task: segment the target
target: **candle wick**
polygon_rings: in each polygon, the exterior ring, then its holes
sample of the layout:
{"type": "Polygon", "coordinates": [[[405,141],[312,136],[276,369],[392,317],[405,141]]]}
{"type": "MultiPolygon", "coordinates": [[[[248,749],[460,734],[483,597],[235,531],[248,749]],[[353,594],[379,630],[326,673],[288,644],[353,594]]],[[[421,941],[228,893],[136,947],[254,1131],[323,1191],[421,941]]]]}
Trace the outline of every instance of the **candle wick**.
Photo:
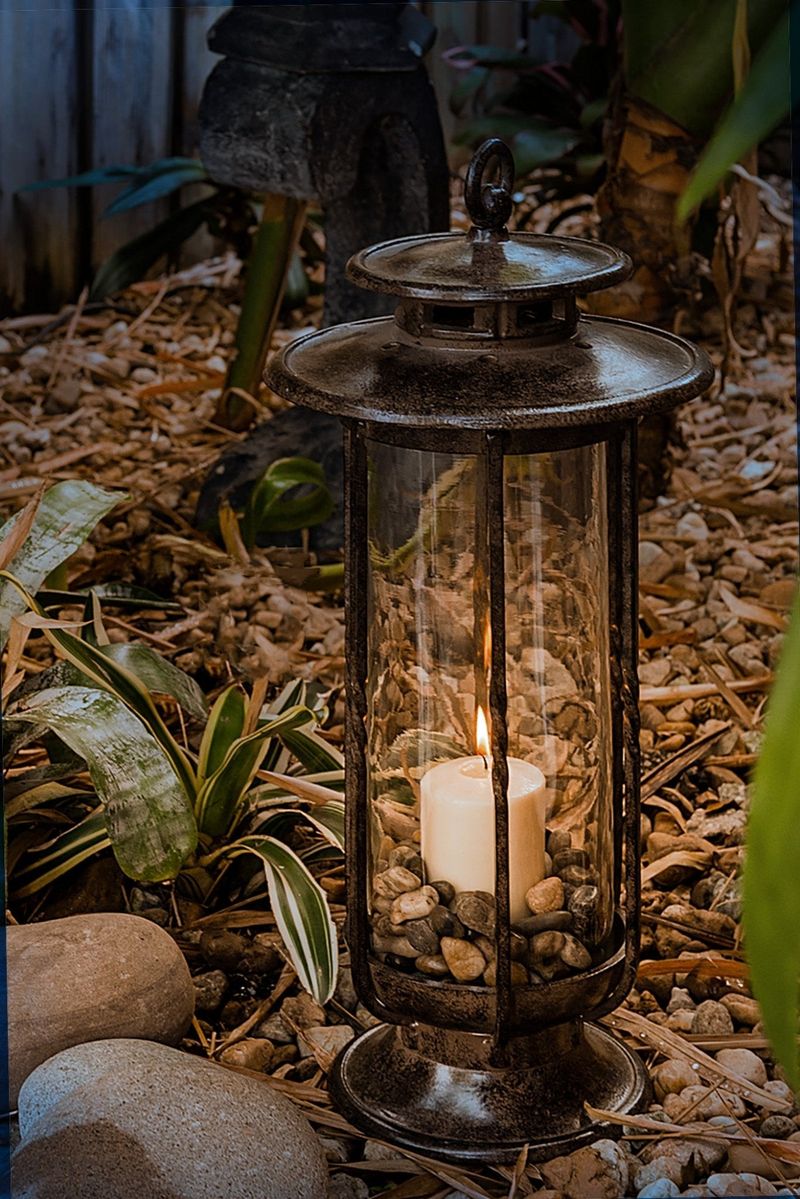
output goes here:
{"type": "Polygon", "coordinates": [[[485,770],[488,772],[489,767],[488,764],[487,756],[484,754],[480,754],[481,758],[482,758],[485,770]]]}

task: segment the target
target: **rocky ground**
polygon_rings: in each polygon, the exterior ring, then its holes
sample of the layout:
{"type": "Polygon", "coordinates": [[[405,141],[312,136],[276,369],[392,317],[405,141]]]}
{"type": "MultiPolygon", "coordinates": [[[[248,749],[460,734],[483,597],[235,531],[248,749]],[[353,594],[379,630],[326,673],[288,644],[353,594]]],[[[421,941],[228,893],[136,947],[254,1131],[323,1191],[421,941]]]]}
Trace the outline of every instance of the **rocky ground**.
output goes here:
{"type": "MultiPolygon", "coordinates": [[[[737,333],[748,356],[703,398],[680,412],[672,441],[671,481],[641,520],[641,692],[643,775],[643,951],[636,989],[607,1022],[643,1055],[654,1084],[654,1103],[612,1139],[543,1165],[460,1170],[363,1139],[330,1107],[326,1074],[337,1051],[372,1020],[353,991],[345,956],[336,997],[324,1010],[302,991],[284,958],[270,913],[179,909],[164,890],[130,886],[101,865],[88,867],[73,894],[9,913],[13,924],[106,906],[108,926],[107,934],[123,954],[122,907],[158,931],[159,947],[140,948],[145,988],[152,954],[174,954],[160,1010],[135,1022],[120,996],[97,997],[93,1021],[73,986],[79,967],[58,935],[58,967],[44,988],[26,939],[46,945],[46,926],[29,923],[10,930],[10,974],[29,1031],[12,1031],[11,1055],[28,1070],[61,1049],[66,1078],[55,1106],[40,1099],[54,1084],[41,1066],[20,1098],[24,1169],[34,1178],[40,1139],[74,1136],[89,1081],[117,1074],[135,1094],[145,1067],[125,1040],[110,1058],[71,1060],[67,1047],[89,1038],[142,1037],[151,1042],[179,1043],[192,1058],[219,1061],[229,1070],[171,1080],[175,1051],[153,1047],[153,1073],[162,1069],[170,1104],[191,1117],[191,1099],[210,1086],[243,1084],[241,1126],[202,1133],[205,1169],[225,1173],[248,1196],[245,1163],[258,1139],[248,1121],[253,1086],[276,1104],[275,1137],[293,1144],[317,1197],[314,1150],[281,1104],[286,1098],[304,1113],[322,1139],[333,1199],[444,1199],[532,1195],[556,1199],[800,1193],[800,1107],[769,1056],[740,943],[738,876],[746,816],[748,775],[758,750],[763,711],[796,578],[798,541],[793,315],[783,232],[770,223],[750,262],[737,333]],[[185,962],[191,973],[195,1013],[187,1019],[185,962]]],[[[342,613],[337,599],[291,585],[307,555],[258,551],[236,560],[191,527],[199,483],[230,436],[214,424],[214,406],[236,317],[235,261],[223,260],[127,291],[110,310],[71,309],[57,317],[23,317],[0,322],[0,504],[10,512],[46,478],[84,477],[131,493],[72,565],[70,583],[137,581],[181,602],[185,614],[109,618],[111,638],[143,637],[213,691],[235,672],[277,683],[296,673],[338,688],[342,675],[342,613]]],[[[714,311],[683,313],[683,332],[698,337],[720,361],[720,328],[714,311]]],[[[117,1161],[141,1131],[116,1118],[117,1138],[95,1148],[117,1161]]],[[[163,1140],[164,1158],[198,1152],[176,1132],[163,1140]]],[[[40,670],[47,651],[32,639],[25,666],[40,670]]],[[[334,701],[327,737],[341,738],[341,704],[334,701]]],[[[86,1121],[118,1109],[108,1081],[105,1109],[91,1107],[86,1121]]],[[[166,1160],[154,1165],[152,1195],[163,1193],[166,1160]]],[[[293,314],[298,329],[317,319],[309,310],[293,314]]],[[[339,918],[342,880],[330,892],[339,918]]],[[[281,405],[264,393],[264,411],[281,405]]]]}

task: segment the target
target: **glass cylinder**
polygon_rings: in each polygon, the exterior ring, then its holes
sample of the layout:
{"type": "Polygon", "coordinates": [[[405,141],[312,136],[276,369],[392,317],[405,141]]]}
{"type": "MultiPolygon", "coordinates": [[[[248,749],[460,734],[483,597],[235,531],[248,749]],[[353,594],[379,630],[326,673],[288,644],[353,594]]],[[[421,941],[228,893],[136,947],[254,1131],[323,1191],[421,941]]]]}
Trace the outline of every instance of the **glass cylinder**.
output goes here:
{"type": "MultiPolygon", "coordinates": [[[[482,456],[426,452],[367,441],[369,546],[367,720],[370,867],[367,880],[372,952],[380,961],[423,978],[482,987],[495,985],[495,838],[489,731],[490,640],[486,463],[482,456]]],[[[506,672],[508,743],[509,894],[513,985],[536,985],[584,972],[606,960],[617,947],[611,940],[615,895],[608,614],[608,551],[604,443],[504,458],[506,672]]]]}

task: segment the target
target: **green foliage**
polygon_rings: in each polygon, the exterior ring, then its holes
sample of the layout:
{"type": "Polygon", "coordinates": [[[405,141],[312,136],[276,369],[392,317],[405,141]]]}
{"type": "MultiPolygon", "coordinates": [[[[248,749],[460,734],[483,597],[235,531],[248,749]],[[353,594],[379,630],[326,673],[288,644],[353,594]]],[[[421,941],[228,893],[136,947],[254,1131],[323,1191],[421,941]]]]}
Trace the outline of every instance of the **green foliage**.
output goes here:
{"type": "Polygon", "coordinates": [[[607,4],[592,0],[539,0],[531,6],[533,16],[555,18],[569,26],[575,36],[576,48],[569,62],[550,62],[535,56],[488,46],[457,47],[443,56],[461,74],[451,93],[451,108],[462,120],[456,142],[472,146],[491,135],[504,137],[513,149],[518,175],[524,176],[539,167],[556,166],[559,172],[541,182],[542,200],[551,195],[567,195],[592,189],[599,182],[603,167],[602,125],[618,60],[617,33],[619,7],[616,0],[607,4]]]}
{"type": "Polygon", "coordinates": [[[151,882],[174,878],[197,845],[197,827],[191,803],[168,759],[141,720],[117,696],[101,690],[72,686],[42,691],[31,698],[19,717],[43,723],[86,762],[98,797],[102,800],[106,833],[120,867],[131,878],[151,882]]]}
{"type": "MultiPolygon", "coordinates": [[[[315,852],[297,854],[273,835],[282,818],[288,836],[301,823],[319,837],[318,848],[340,853],[343,815],[339,791],[296,773],[285,777],[274,770],[327,771],[325,778],[342,786],[342,757],[317,735],[317,725],[327,715],[324,703],[301,682],[290,683],[270,706],[247,717],[252,702],[237,685],[224,690],[210,710],[196,682],[147,645],[107,643],[98,596],[86,598],[91,617],[80,636],[47,614],[42,605],[10,571],[0,571],[0,597],[17,622],[31,620],[63,659],[27,684],[6,714],[11,732],[30,725],[29,737],[12,736],[10,749],[47,731],[51,763],[16,776],[8,794],[7,816],[13,833],[9,857],[13,893],[20,898],[33,895],[109,845],[123,871],[134,880],[149,882],[172,880],[185,873],[195,892],[203,876],[214,886],[210,868],[224,873],[227,862],[246,853],[262,864],[276,920],[301,978],[321,1001],[328,998],[336,981],[337,939],[325,896],[308,868],[315,852]],[[204,727],[196,755],[173,736],[154,697],[168,696],[204,727]],[[265,765],[272,780],[273,825],[249,835],[264,800],[256,780],[265,765]],[[59,834],[43,841],[36,829],[55,826],[59,834]],[[92,785],[87,790],[83,763],[92,785]]],[[[34,587],[56,560],[53,512],[61,513],[62,492],[52,502],[51,493],[4,527],[7,556],[20,565],[34,587]]],[[[69,553],[80,528],[84,537],[91,527],[87,504],[92,499],[99,519],[121,496],[80,492],[81,518],[63,521],[69,553]]]]}
{"type": "Polygon", "coordinates": [[[797,841],[800,824],[800,737],[797,730],[800,713],[800,598],[798,594],[769,703],[764,740],[755,773],[748,827],[744,879],[744,913],[745,948],[751,971],[753,990],[761,1005],[765,1029],[775,1053],[795,1090],[800,1089],[797,1042],[800,1018],[800,873],[797,862],[797,841]]]}
{"type": "MultiPolygon", "coordinates": [[[[706,146],[687,186],[678,203],[677,218],[683,222],[722,182],[733,164],[742,160],[754,146],[769,136],[789,111],[790,90],[789,32],[785,15],[775,25],[756,55],[740,92],[723,116],[706,146]]],[[[796,19],[800,21],[800,5],[795,4],[796,19]]]]}
{"type": "Polygon", "coordinates": [[[252,489],[248,497],[240,526],[242,538],[246,547],[252,549],[260,535],[272,533],[283,533],[309,528],[328,519],[333,512],[334,502],[326,483],[324,471],[318,463],[303,457],[277,459],[273,462],[252,489]]]}
{"type": "MultiPolygon", "coordinates": [[[[0,547],[7,545],[12,552],[6,564],[24,590],[37,591],[48,576],[80,547],[96,524],[116,505],[128,497],[122,493],[111,492],[82,480],[70,480],[54,484],[35,504],[14,515],[0,527],[0,547]],[[19,532],[25,537],[15,551],[11,541],[19,532]],[[23,526],[32,515],[32,522],[27,530],[23,526]]],[[[0,649],[6,643],[13,616],[23,613],[27,606],[24,592],[6,578],[0,581],[0,649]]]]}
{"type": "MultiPolygon", "coordinates": [[[[626,85],[630,93],[646,101],[705,143],[702,155],[677,208],[678,219],[683,222],[721,184],[731,167],[770,134],[790,110],[788,0],[746,0],[746,46],[735,45],[737,4],[731,0],[674,0],[669,4],[643,4],[636,0],[623,0],[626,85]],[[734,55],[752,53],[753,61],[739,94],[734,97],[734,55]]],[[[792,9],[800,15],[800,5],[794,0],[792,9]]]]}

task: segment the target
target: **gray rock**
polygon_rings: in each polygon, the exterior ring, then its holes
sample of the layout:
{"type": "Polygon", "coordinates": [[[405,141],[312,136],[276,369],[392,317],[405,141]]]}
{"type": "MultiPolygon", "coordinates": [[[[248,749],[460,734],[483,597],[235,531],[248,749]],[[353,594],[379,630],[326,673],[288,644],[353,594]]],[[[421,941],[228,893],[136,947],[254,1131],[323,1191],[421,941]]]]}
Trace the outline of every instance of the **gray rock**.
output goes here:
{"type": "Polygon", "coordinates": [[[15,1199],[117,1199],[220,1199],[287,1199],[326,1199],[327,1169],[321,1144],[298,1109],[266,1083],[231,1072],[211,1062],[146,1041],[117,1040],[81,1045],[57,1055],[36,1070],[22,1088],[19,1103],[22,1140],[12,1163],[15,1199]]]}
{"type": "Polygon", "coordinates": [[[331,1175],[329,1187],[328,1199],[369,1199],[369,1188],[363,1179],[342,1173],[331,1175]]]}
{"type": "Polygon", "coordinates": [[[711,1195],[723,1199],[740,1199],[745,1196],[769,1196],[777,1194],[777,1189],[769,1182],[761,1176],[751,1173],[719,1173],[710,1176],[707,1181],[708,1190],[711,1195]]]}
{"type": "Polygon", "coordinates": [[[217,1012],[221,1006],[228,988],[228,979],[222,970],[212,970],[195,976],[192,981],[194,989],[196,1011],[202,1014],[212,1014],[217,1012]]]}
{"type": "Polygon", "coordinates": [[[350,1025],[343,1025],[324,1026],[306,1029],[298,1039],[298,1046],[301,1058],[309,1057],[316,1051],[333,1058],[354,1038],[354,1032],[350,1025]]]}
{"type": "Polygon", "coordinates": [[[8,964],[8,1025],[10,1068],[10,1101],[14,1107],[20,1086],[32,1070],[54,1054],[82,1042],[119,1037],[177,1043],[192,1020],[194,992],[184,957],[170,936],[152,922],[127,914],[86,914],[28,925],[12,926],[6,929],[8,964]]]}
{"type": "Polygon", "coordinates": [[[698,1036],[702,1035],[717,1034],[729,1035],[733,1033],[733,1021],[730,1013],[725,1007],[715,1000],[706,1000],[699,1005],[694,1014],[692,1021],[691,1030],[693,1034],[698,1036]]]}
{"type": "Polygon", "coordinates": [[[637,1199],[673,1199],[681,1194],[678,1186],[668,1178],[664,1177],[656,1180],[643,1187],[638,1193],[637,1199]]]}

